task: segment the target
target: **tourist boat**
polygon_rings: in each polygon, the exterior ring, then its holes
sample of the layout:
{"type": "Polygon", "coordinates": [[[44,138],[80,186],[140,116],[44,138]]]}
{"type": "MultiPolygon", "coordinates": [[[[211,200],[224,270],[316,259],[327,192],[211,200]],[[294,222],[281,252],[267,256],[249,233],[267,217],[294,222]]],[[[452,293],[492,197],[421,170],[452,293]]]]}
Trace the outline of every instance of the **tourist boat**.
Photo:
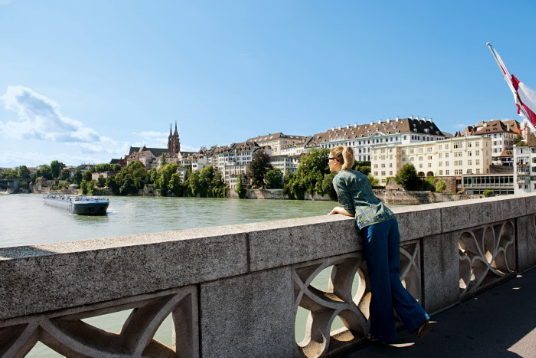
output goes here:
{"type": "Polygon", "coordinates": [[[43,197],[45,205],[64,209],[68,210],[71,214],[86,215],[106,215],[109,202],[107,198],[94,197],[81,195],[75,196],[68,196],[61,194],[48,194],[43,197]]]}

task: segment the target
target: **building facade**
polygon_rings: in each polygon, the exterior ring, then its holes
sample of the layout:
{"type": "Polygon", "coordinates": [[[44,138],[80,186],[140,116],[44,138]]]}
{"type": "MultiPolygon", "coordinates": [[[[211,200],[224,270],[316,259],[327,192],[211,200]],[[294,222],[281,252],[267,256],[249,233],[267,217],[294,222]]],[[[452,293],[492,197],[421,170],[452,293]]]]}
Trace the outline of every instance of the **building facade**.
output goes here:
{"type": "Polygon", "coordinates": [[[305,144],[305,148],[332,148],[340,145],[345,146],[351,146],[354,151],[355,159],[359,161],[371,161],[372,156],[371,152],[374,147],[385,146],[409,145],[414,143],[431,142],[447,138],[439,129],[431,119],[412,117],[401,119],[397,117],[394,120],[388,119],[384,121],[371,122],[368,124],[358,125],[358,124],[334,127],[323,133],[319,133],[312,136],[309,141],[305,144]]]}
{"type": "Polygon", "coordinates": [[[388,177],[394,177],[405,164],[413,164],[419,176],[423,177],[434,176],[453,176],[460,177],[464,174],[488,174],[491,163],[491,138],[476,136],[470,137],[455,137],[438,141],[399,145],[380,146],[372,149],[371,164],[371,174],[380,181],[380,185],[385,185],[388,177]]]}

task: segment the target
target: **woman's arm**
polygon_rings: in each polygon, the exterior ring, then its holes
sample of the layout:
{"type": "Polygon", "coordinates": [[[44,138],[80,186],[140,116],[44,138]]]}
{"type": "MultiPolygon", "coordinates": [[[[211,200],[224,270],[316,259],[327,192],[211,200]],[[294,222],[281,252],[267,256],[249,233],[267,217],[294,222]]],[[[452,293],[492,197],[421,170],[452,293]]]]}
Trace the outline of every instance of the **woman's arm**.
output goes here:
{"type": "Polygon", "coordinates": [[[328,215],[340,214],[348,216],[353,217],[354,215],[350,213],[342,207],[335,207],[328,215]]]}

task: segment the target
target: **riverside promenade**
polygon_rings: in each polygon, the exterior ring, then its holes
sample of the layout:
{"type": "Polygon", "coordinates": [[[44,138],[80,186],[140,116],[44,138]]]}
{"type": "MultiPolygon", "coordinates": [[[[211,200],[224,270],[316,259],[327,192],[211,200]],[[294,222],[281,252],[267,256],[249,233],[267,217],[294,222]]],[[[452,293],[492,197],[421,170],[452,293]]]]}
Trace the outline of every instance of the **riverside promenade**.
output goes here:
{"type": "Polygon", "coordinates": [[[482,357],[490,358],[517,357],[531,358],[536,357],[536,268],[533,268],[500,285],[496,286],[452,307],[432,316],[430,333],[421,340],[404,330],[399,332],[398,343],[391,345],[387,345],[379,343],[369,343],[344,358],[377,358],[388,357],[407,358],[432,357],[436,358],[467,357],[477,358],[482,357]]]}

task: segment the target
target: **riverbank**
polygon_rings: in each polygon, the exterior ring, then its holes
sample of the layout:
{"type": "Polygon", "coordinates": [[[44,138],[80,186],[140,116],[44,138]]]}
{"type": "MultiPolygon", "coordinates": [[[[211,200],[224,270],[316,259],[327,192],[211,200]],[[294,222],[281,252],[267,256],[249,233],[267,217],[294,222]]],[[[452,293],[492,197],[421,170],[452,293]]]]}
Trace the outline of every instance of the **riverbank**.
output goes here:
{"type": "MultiPolygon", "coordinates": [[[[482,198],[482,195],[456,194],[449,194],[425,191],[412,191],[385,189],[373,189],[376,196],[386,204],[403,205],[415,205],[437,203],[457,201],[471,199],[482,198]]],[[[246,199],[289,200],[288,195],[284,194],[283,189],[248,189],[246,193],[246,199]]],[[[75,195],[79,194],[79,189],[52,190],[48,187],[43,187],[36,193],[41,194],[48,194],[52,193],[56,194],[75,195]]],[[[334,201],[327,195],[312,195],[305,193],[304,200],[313,201],[334,201]]],[[[155,190],[140,190],[139,196],[159,196],[155,190]]],[[[113,196],[112,190],[107,188],[100,189],[96,195],[113,196]]],[[[230,190],[229,198],[238,199],[238,195],[234,190],[230,190]]]]}
{"type": "MultiPolygon", "coordinates": [[[[453,194],[448,194],[424,191],[411,191],[382,189],[373,189],[376,196],[382,200],[385,204],[406,205],[415,205],[457,201],[471,199],[481,198],[483,195],[453,194]]],[[[288,196],[284,194],[282,189],[247,189],[246,198],[251,199],[268,199],[289,200],[288,196]]],[[[305,200],[322,201],[333,201],[329,196],[311,195],[305,193],[305,200]]],[[[234,191],[230,197],[238,197],[234,191]]]]}

